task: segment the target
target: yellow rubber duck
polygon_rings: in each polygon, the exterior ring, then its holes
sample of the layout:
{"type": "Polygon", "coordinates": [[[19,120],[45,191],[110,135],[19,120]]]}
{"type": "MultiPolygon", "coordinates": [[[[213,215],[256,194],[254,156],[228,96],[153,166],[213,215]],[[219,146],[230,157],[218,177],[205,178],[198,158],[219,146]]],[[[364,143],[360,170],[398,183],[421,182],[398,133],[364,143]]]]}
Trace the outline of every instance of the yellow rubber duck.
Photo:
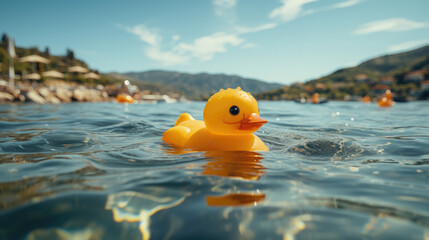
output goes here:
{"type": "Polygon", "coordinates": [[[378,102],[379,107],[392,107],[394,105],[393,96],[392,92],[390,90],[386,90],[386,91],[383,98],[378,102]]]}
{"type": "Polygon", "coordinates": [[[174,127],[164,132],[162,140],[176,147],[184,149],[190,149],[200,151],[211,151],[215,150],[224,151],[268,151],[269,149],[260,138],[252,134],[268,121],[261,118],[256,100],[250,94],[242,90],[239,86],[237,89],[222,89],[208,100],[204,109],[203,117],[205,121],[195,120],[189,113],[182,113],[176,122],[174,127]]]}

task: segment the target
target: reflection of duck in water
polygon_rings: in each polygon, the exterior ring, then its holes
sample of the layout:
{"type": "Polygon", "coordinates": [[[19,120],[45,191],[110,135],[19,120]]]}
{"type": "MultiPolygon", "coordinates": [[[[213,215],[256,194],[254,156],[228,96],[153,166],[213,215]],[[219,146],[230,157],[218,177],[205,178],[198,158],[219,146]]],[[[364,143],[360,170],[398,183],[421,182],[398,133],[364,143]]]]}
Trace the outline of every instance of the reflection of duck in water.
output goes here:
{"type": "Polygon", "coordinates": [[[390,107],[394,105],[393,96],[391,91],[390,90],[386,90],[386,91],[383,97],[378,103],[379,106],[382,107],[390,107]]]}
{"type": "MultiPolygon", "coordinates": [[[[262,154],[257,152],[245,151],[206,151],[205,155],[207,163],[203,166],[202,175],[218,176],[224,178],[232,178],[245,181],[255,181],[259,180],[261,176],[265,175],[265,167],[260,162],[263,158],[262,154]]],[[[265,193],[261,192],[258,189],[253,191],[235,191],[220,195],[212,195],[206,196],[206,203],[210,206],[235,206],[254,205],[259,202],[265,200],[265,193]]],[[[171,149],[165,149],[167,153],[175,155],[189,153],[189,151],[184,151],[180,149],[175,148],[171,149]]]]}
{"type": "Polygon", "coordinates": [[[245,180],[259,180],[264,173],[265,168],[259,162],[264,158],[260,153],[254,152],[217,152],[214,151],[210,152],[206,152],[205,155],[209,162],[203,166],[204,169],[202,173],[204,175],[214,175],[218,176],[225,177],[237,178],[245,180]]]}
{"type": "Polygon", "coordinates": [[[181,114],[177,120],[174,127],[163,133],[163,141],[183,149],[191,149],[201,151],[221,150],[222,151],[268,151],[269,149],[258,137],[252,134],[267,122],[259,116],[259,109],[256,101],[249,93],[242,91],[240,87],[233,89],[221,90],[210,98],[206,104],[203,115],[204,121],[195,120],[190,114],[186,113],[181,114]]]}
{"type": "MultiPolygon", "coordinates": [[[[203,167],[202,175],[213,175],[223,177],[236,178],[244,180],[259,180],[265,173],[265,168],[259,162],[264,158],[261,154],[254,152],[205,152],[209,162],[203,167]]],[[[206,196],[206,203],[210,206],[236,206],[253,205],[264,200],[265,200],[265,193],[255,190],[257,191],[245,192],[234,192],[216,196],[206,196]]]]}
{"type": "Polygon", "coordinates": [[[125,80],[122,86],[121,92],[117,95],[116,99],[118,103],[132,103],[134,102],[134,98],[129,95],[129,90],[128,88],[130,84],[129,80],[125,80]]]}

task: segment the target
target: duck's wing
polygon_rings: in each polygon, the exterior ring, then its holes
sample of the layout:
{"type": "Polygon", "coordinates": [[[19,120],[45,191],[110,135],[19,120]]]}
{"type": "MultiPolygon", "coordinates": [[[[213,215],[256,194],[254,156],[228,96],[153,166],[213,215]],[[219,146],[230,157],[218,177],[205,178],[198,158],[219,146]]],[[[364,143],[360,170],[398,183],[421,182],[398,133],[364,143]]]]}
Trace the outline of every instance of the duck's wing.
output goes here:
{"type": "Polygon", "coordinates": [[[188,139],[190,133],[190,129],[188,127],[182,126],[176,126],[174,127],[169,129],[165,132],[164,132],[162,140],[173,145],[177,147],[183,147],[186,143],[188,139]]]}
{"type": "Polygon", "coordinates": [[[177,126],[181,123],[185,121],[192,120],[196,120],[188,113],[182,113],[176,121],[175,126],[177,126]]]}

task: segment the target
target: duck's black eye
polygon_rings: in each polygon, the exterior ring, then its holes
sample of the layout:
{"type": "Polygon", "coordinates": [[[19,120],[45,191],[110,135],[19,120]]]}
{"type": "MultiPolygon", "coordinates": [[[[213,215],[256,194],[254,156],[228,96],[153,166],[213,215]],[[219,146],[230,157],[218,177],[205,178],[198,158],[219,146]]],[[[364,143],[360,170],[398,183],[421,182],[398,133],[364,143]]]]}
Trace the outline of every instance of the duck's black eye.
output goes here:
{"type": "Polygon", "coordinates": [[[240,108],[235,105],[234,105],[232,106],[231,106],[229,110],[230,114],[234,116],[238,114],[239,114],[240,110],[238,109],[240,108]]]}

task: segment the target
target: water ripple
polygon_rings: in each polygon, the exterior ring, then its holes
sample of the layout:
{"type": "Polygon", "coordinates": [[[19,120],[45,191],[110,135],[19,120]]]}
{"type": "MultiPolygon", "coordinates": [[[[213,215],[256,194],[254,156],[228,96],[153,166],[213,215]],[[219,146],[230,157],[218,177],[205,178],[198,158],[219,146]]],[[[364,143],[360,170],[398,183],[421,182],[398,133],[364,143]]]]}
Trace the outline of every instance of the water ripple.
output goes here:
{"type": "Polygon", "coordinates": [[[172,126],[181,112],[188,112],[198,119],[202,119],[203,102],[168,104],[123,105],[112,103],[97,103],[45,105],[19,104],[0,105],[0,239],[81,239],[91,237],[102,239],[141,239],[148,236],[154,239],[188,239],[192,238],[241,239],[375,239],[420,239],[428,235],[429,221],[427,203],[429,192],[427,182],[429,170],[428,102],[414,102],[396,105],[390,109],[380,109],[372,104],[344,102],[332,102],[322,105],[310,105],[279,101],[275,102],[261,102],[259,106],[262,117],[270,121],[255,133],[271,148],[269,152],[182,152],[162,142],[162,133],[172,126]]]}

